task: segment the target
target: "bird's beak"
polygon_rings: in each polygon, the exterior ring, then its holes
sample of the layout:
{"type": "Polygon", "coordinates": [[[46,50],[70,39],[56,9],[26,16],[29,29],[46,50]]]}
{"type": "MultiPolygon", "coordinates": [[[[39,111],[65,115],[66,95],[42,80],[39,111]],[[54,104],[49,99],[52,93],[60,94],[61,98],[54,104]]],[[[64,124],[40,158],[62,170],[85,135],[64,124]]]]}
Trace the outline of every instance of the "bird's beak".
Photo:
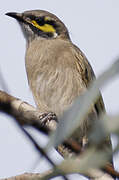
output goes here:
{"type": "Polygon", "coordinates": [[[13,18],[14,18],[20,22],[24,22],[24,21],[23,17],[21,13],[11,12],[4,14],[8,16],[9,16],[13,18]]]}

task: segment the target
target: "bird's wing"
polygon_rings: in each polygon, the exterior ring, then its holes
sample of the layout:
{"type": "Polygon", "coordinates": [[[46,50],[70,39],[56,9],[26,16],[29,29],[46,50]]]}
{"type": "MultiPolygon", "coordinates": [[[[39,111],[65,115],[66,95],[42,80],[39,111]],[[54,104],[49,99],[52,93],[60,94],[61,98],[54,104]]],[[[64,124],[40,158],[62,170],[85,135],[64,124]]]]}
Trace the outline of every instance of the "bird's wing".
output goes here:
{"type": "MultiPolygon", "coordinates": [[[[89,86],[95,78],[95,75],[93,70],[86,57],[79,48],[74,45],[73,45],[76,51],[75,55],[77,62],[77,70],[78,68],[82,69],[81,74],[82,72],[82,77],[86,87],[87,89],[89,86]]],[[[98,115],[103,114],[101,113],[105,112],[105,108],[101,93],[100,94],[95,104],[94,105],[96,111],[98,115]]]]}
{"type": "MultiPolygon", "coordinates": [[[[95,79],[95,75],[93,70],[87,59],[83,53],[81,52],[79,48],[74,45],[76,51],[77,67],[78,69],[78,65],[80,69],[82,65],[82,72],[81,70],[83,81],[84,81],[87,88],[88,88],[91,82],[95,79]]],[[[98,116],[100,116],[104,111],[105,113],[105,108],[104,103],[102,98],[101,93],[100,94],[94,105],[94,108],[98,116]]],[[[105,138],[103,143],[101,143],[101,147],[99,147],[99,149],[102,148],[100,149],[104,148],[105,150],[108,149],[106,150],[110,149],[111,151],[112,147],[110,137],[108,136],[109,137],[105,138]]],[[[110,160],[111,164],[113,164],[112,161],[113,160],[110,160]]]]}

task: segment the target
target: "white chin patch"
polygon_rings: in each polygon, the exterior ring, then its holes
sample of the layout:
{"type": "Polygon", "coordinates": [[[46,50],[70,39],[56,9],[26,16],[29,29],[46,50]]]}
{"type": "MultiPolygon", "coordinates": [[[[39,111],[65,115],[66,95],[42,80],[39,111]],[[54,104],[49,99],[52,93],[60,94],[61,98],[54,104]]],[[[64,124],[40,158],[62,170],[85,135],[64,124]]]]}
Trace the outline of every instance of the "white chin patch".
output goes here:
{"type": "Polygon", "coordinates": [[[55,38],[59,35],[55,32],[53,37],[55,38]]]}

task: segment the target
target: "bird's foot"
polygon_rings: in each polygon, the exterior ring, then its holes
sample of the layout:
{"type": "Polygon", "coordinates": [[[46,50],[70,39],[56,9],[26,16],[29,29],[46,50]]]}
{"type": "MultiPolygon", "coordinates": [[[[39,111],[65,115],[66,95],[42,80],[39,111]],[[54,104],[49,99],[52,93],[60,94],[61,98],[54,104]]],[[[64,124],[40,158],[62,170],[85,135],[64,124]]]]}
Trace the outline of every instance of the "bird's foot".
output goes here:
{"type": "Polygon", "coordinates": [[[49,113],[44,113],[39,116],[40,120],[43,124],[44,125],[50,121],[54,120],[54,121],[58,122],[58,120],[56,114],[52,112],[47,112],[49,113]]]}

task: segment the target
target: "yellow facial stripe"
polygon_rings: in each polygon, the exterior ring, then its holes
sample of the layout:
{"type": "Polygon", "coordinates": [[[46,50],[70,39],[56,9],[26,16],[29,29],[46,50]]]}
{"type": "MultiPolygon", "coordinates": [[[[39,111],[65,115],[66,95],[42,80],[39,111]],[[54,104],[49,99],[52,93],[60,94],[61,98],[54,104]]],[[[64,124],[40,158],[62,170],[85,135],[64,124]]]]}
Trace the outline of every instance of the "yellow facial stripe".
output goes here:
{"type": "Polygon", "coordinates": [[[56,32],[56,31],[53,26],[49,24],[45,24],[42,26],[41,26],[34,20],[32,20],[32,24],[37,28],[45,32],[56,32]]]}

